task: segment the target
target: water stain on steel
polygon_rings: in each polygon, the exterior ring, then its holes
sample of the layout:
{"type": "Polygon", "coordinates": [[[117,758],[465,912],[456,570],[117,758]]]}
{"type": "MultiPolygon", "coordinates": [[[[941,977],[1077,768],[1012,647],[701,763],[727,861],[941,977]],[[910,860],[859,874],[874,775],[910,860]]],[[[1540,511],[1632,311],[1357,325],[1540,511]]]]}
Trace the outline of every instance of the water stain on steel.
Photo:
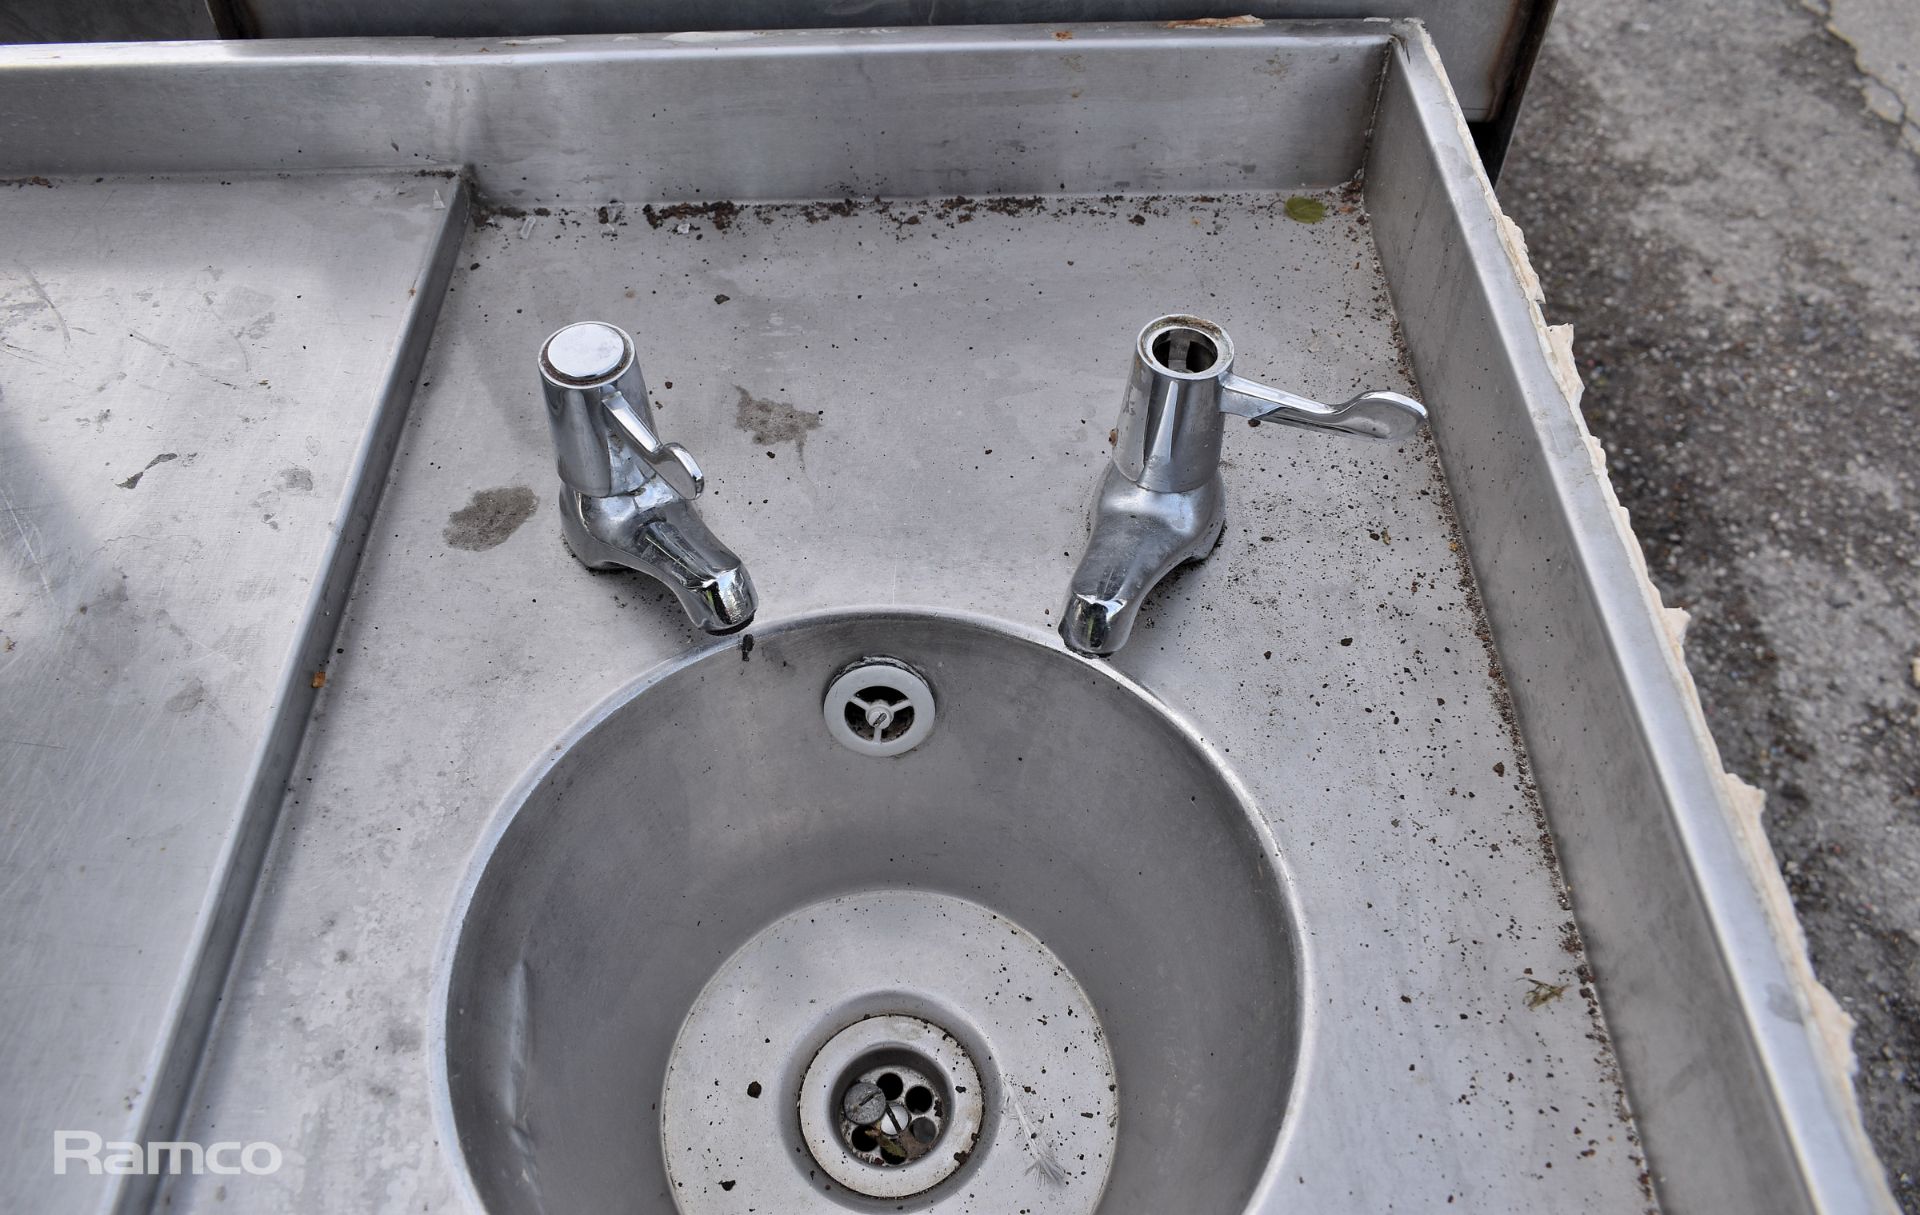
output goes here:
{"type": "Polygon", "coordinates": [[[500,545],[531,517],[537,507],[537,496],[527,486],[509,486],[476,491],[466,506],[452,513],[442,534],[448,546],[468,551],[484,551],[500,545]]]}
{"type": "Polygon", "coordinates": [[[736,386],[738,396],[735,424],[737,428],[750,433],[755,443],[762,446],[783,442],[793,442],[798,452],[803,455],[807,433],[822,426],[823,420],[820,414],[803,410],[782,402],[754,397],[743,388],[736,386]]]}
{"type": "Polygon", "coordinates": [[[209,691],[203,681],[194,677],[182,688],[169,697],[165,703],[165,707],[174,713],[185,714],[190,712],[204,704],[208,698],[209,691]]]}

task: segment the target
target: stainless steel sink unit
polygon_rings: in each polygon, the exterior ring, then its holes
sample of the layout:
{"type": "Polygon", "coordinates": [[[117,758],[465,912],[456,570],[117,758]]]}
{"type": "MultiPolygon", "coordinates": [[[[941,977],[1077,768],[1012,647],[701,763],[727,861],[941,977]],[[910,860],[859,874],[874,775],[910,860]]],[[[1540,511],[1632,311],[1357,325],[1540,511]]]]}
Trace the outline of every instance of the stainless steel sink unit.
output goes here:
{"type": "MultiPolygon", "coordinates": [[[[1130,681],[1022,635],[948,616],[886,613],[798,620],[758,633],[750,662],[726,646],[648,676],[595,711],[513,797],[466,898],[444,1008],[446,1084],[460,1144],[484,1207],[497,1213],[644,1209],[797,1211],[846,1205],[847,1188],[932,1211],[1238,1211],[1267,1174],[1291,1095],[1304,1011],[1294,919],[1272,837],[1216,754],[1130,681]],[[854,1049],[811,1089],[803,1081],[842,1032],[897,1017],[935,1027],[978,1079],[957,1096],[983,1105],[970,1134],[927,1125],[928,1147],[900,1170],[954,1163],[947,1177],[895,1187],[887,1160],[862,1161],[831,1132],[860,1073],[951,1075],[935,1050],[894,1043],[895,1055],[854,1049]],[[849,657],[895,655],[925,673],[941,702],[939,726],[910,754],[877,758],[842,747],[821,724],[822,692],[849,657]]],[[[928,1082],[935,1118],[953,1105],[952,1083],[928,1082]]]]}
{"type": "Polygon", "coordinates": [[[6,373],[0,535],[0,802],[42,808],[0,848],[0,1205],[39,1212],[460,1210],[717,1214],[818,1170],[801,1211],[965,1210],[974,1187],[1024,1185],[1014,1210],[1850,1212],[1891,1205],[1847,1088],[1845,1023],[1812,979],[1750,798],[1720,770],[1680,653],[1578,412],[1579,385],[1422,26],[1399,20],[1329,21],[0,49],[0,368],[6,373]],[[1232,372],[1330,402],[1386,390],[1430,407],[1428,429],[1366,448],[1313,429],[1223,443],[1214,470],[1233,505],[1210,557],[1161,578],[1110,661],[1088,662],[1059,637],[1091,487],[1115,466],[1115,343],[1154,310],[1201,315],[1240,344],[1232,372]],[[701,525],[737,544],[762,595],[754,632],[711,638],[746,609],[694,593],[699,623],[651,580],[590,577],[544,519],[557,451],[527,356],[583,315],[644,336],[652,415],[620,381],[627,338],[561,351],[563,465],[589,500],[694,486],[669,434],[721,471],[698,500],[701,525]],[[276,1143],[282,1167],[255,1175],[53,1173],[54,1130],[121,1140],[276,1143]],[[982,940],[1039,1006],[1026,1026],[995,997],[982,940]],[[86,683],[118,653],[132,683],[86,683]]]}
{"type": "Polygon", "coordinates": [[[1075,572],[1058,630],[1068,647],[1086,654],[1110,655],[1126,644],[1143,599],[1177,564],[1203,559],[1218,541],[1225,516],[1225,496],[1220,473],[1223,415],[1308,429],[1335,431],[1379,440],[1404,441],[1426,422],[1425,408],[1401,393],[1365,392],[1339,405],[1329,405],[1233,375],[1233,343],[1219,326],[1196,316],[1172,315],[1153,320],[1139,333],[1114,435],[1112,463],[1103,471],[1090,512],[1087,549],[1075,572]]]}

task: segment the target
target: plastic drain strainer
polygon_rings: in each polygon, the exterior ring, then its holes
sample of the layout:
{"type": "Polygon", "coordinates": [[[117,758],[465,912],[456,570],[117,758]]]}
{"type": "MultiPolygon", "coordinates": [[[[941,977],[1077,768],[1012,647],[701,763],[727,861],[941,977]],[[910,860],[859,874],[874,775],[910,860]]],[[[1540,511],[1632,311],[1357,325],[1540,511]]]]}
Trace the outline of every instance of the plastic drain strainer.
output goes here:
{"type": "Polygon", "coordinates": [[[909,666],[895,659],[870,657],[859,660],[836,677],[829,686],[823,704],[823,713],[830,736],[858,754],[880,757],[900,755],[920,744],[933,730],[936,711],[933,694],[926,680],[909,666]]]}

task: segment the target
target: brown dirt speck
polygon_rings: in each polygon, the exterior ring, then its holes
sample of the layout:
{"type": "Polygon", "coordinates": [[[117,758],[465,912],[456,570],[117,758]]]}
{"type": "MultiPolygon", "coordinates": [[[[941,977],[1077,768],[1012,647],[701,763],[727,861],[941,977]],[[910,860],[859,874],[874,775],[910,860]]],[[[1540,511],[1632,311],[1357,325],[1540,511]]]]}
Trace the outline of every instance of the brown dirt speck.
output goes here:
{"type": "Polygon", "coordinates": [[[730,228],[740,213],[740,206],[729,200],[704,203],[681,203],[663,207],[643,206],[641,213],[651,228],[656,229],[679,221],[704,218],[718,231],[724,232],[730,228]]]}

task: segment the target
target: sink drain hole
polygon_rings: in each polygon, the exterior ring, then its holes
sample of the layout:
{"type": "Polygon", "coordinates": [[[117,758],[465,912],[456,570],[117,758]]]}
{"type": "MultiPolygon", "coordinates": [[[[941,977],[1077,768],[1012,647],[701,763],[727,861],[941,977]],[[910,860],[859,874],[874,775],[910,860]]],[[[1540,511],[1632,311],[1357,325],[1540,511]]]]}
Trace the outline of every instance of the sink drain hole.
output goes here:
{"type": "Polygon", "coordinates": [[[917,1059],[905,1062],[885,1062],[873,1067],[868,1059],[854,1065],[852,1079],[843,1084],[840,1106],[840,1128],[843,1139],[861,1161],[879,1168],[899,1167],[924,1155],[935,1146],[944,1128],[948,1104],[935,1095],[934,1086],[943,1080],[932,1061],[917,1059]]]}
{"type": "Polygon", "coordinates": [[[983,1123],[984,1103],[977,1071],[970,1057],[953,1037],[929,1022],[908,1015],[870,1017],[844,1029],[823,1046],[808,1068],[799,1093],[802,1134],[811,1153],[828,1174],[853,1191],[875,1197],[900,1198],[926,1191],[952,1176],[972,1155],[983,1123]]]}

